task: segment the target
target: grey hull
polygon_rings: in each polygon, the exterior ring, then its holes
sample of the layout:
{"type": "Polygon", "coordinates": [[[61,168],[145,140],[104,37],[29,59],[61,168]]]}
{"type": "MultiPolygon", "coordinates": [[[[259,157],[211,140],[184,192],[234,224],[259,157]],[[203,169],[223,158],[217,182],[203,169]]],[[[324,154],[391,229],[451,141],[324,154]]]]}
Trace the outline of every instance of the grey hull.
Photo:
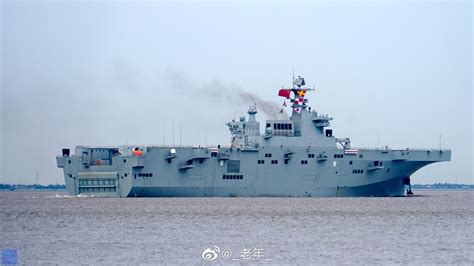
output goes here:
{"type": "Polygon", "coordinates": [[[368,196],[404,196],[410,183],[409,178],[416,170],[431,163],[451,160],[451,151],[446,149],[393,149],[386,147],[380,149],[352,148],[349,138],[336,138],[329,127],[332,118],[327,115],[319,114],[306,106],[307,99],[303,99],[306,92],[304,79],[298,79],[292,89],[282,90],[279,94],[291,99],[293,110],[291,119],[275,120],[266,120],[263,134],[256,119],[257,110],[255,106],[250,106],[247,121],[245,117],[227,123],[231,134],[231,147],[153,146],[129,146],[109,147],[77,146],[73,155],[68,148],[57,159],[58,168],[63,168],[66,186],[71,195],[90,195],[120,197],[276,197],[345,197],[368,196]],[[292,100],[291,93],[295,96],[292,100]]]}
{"type": "Polygon", "coordinates": [[[253,193],[244,189],[237,189],[232,187],[222,188],[216,191],[216,189],[212,187],[206,187],[202,188],[198,187],[189,188],[177,187],[136,187],[131,190],[129,196],[132,197],[376,197],[399,196],[406,196],[406,185],[403,184],[402,178],[394,178],[389,180],[367,185],[355,187],[346,187],[318,188],[308,193],[299,194],[253,193]]]}

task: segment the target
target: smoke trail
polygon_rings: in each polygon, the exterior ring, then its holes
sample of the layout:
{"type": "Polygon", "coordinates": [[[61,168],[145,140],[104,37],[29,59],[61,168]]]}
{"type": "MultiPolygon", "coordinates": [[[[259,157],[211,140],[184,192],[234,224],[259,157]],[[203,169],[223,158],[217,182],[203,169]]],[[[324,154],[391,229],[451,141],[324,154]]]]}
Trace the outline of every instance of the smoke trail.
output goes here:
{"type": "Polygon", "coordinates": [[[243,91],[239,91],[239,96],[242,100],[242,101],[248,105],[254,104],[254,102],[257,106],[258,110],[262,111],[269,119],[288,119],[288,116],[284,110],[282,111],[282,107],[272,102],[264,100],[255,95],[248,92],[243,91]]]}
{"type": "Polygon", "coordinates": [[[289,118],[283,107],[271,101],[265,100],[254,94],[243,90],[239,87],[234,85],[226,85],[219,81],[216,80],[202,84],[198,90],[201,96],[203,95],[214,98],[222,102],[226,102],[233,105],[245,105],[250,106],[256,104],[257,106],[257,110],[262,112],[266,115],[268,119],[287,119],[289,118]]]}
{"type": "Polygon", "coordinates": [[[247,107],[256,104],[257,106],[257,110],[265,114],[268,119],[288,119],[289,117],[282,106],[273,102],[263,99],[252,93],[244,90],[240,87],[233,84],[225,84],[219,80],[215,80],[203,82],[199,82],[191,79],[192,78],[184,73],[172,70],[168,70],[168,73],[166,74],[169,85],[179,91],[188,91],[196,97],[202,97],[223,103],[238,107],[244,105],[247,107]]]}

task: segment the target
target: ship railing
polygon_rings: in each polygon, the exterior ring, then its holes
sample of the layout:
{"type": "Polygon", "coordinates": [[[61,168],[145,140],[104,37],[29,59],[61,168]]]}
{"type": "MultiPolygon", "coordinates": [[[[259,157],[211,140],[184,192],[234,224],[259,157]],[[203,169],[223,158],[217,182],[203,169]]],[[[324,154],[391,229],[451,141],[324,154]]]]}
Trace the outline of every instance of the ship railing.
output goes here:
{"type": "MultiPolygon", "coordinates": [[[[127,145],[108,146],[94,145],[77,145],[76,148],[99,148],[110,149],[122,147],[128,148],[143,147],[150,147],[169,148],[204,148],[202,149],[211,148],[218,148],[218,145],[175,145],[167,144],[163,145],[157,144],[129,144],[127,145]]],[[[230,148],[230,146],[224,145],[220,145],[220,148],[230,148]]]]}
{"type": "MultiPolygon", "coordinates": [[[[137,145],[127,145],[111,146],[89,145],[79,145],[75,147],[78,148],[84,149],[91,148],[112,149],[123,149],[126,151],[130,151],[129,153],[131,154],[131,150],[136,147],[139,147],[147,149],[148,148],[169,148],[167,149],[176,148],[183,148],[204,149],[229,149],[233,148],[231,146],[215,145],[204,146],[198,145],[150,145],[141,144],[137,145]]],[[[55,155],[58,157],[62,157],[64,155],[60,154],[55,155]]],[[[121,155],[128,155],[128,152],[124,152],[126,153],[121,155]]],[[[75,156],[71,152],[70,156],[75,156]]]]}
{"type": "Polygon", "coordinates": [[[185,148],[204,149],[226,149],[231,148],[230,146],[226,146],[220,145],[219,148],[216,144],[216,146],[212,146],[190,145],[147,145],[144,147],[159,148],[185,148]]]}
{"type": "MultiPolygon", "coordinates": [[[[403,148],[393,148],[387,147],[389,148],[381,147],[351,147],[351,150],[366,151],[413,151],[440,151],[447,152],[451,151],[451,149],[443,148],[440,149],[439,147],[437,148],[413,148],[409,147],[403,148]]],[[[339,148],[342,150],[343,150],[343,148],[339,148]]]]}

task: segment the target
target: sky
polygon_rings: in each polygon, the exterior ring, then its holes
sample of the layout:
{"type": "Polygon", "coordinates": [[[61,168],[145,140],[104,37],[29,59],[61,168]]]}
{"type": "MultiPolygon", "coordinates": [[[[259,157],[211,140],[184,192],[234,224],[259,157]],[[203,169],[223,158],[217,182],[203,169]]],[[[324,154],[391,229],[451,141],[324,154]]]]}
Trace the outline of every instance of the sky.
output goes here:
{"type": "MultiPolygon", "coordinates": [[[[1,101],[0,183],[35,183],[37,173],[41,184],[64,183],[62,170],[57,168],[55,158],[62,149],[79,145],[174,144],[209,145],[230,145],[230,135],[225,123],[244,114],[250,104],[240,96],[250,94],[277,105],[284,103],[276,92],[283,86],[290,86],[292,73],[305,77],[307,84],[317,89],[307,97],[311,107],[334,118],[331,126],[336,137],[350,137],[353,147],[434,148],[452,148],[452,161],[429,165],[412,175],[412,183],[456,182],[473,184],[473,102],[472,63],[473,7],[471,1],[451,2],[370,2],[247,2],[243,3],[189,2],[170,3],[149,1],[144,2],[110,1],[1,1],[1,70],[1,101]]],[[[268,116],[259,111],[257,118],[262,124],[268,116]]]]}

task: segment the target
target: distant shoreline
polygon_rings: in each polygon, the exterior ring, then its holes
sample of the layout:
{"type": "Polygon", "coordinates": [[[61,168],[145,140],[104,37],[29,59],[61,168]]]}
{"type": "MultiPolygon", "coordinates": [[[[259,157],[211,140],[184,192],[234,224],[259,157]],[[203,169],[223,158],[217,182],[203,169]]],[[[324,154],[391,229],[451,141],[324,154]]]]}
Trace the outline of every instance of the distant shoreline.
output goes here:
{"type": "Polygon", "coordinates": [[[0,184],[0,190],[6,190],[10,191],[15,190],[49,190],[47,191],[56,190],[66,190],[66,186],[63,184],[51,184],[47,185],[29,184],[0,184]]]}
{"type": "Polygon", "coordinates": [[[472,190],[474,189],[474,185],[472,184],[461,184],[441,183],[436,183],[434,184],[415,184],[411,186],[413,190],[414,189],[440,189],[459,190],[472,190]]]}
{"type": "MultiPolygon", "coordinates": [[[[8,191],[17,190],[35,190],[39,191],[43,190],[48,191],[59,191],[66,190],[66,186],[63,184],[51,184],[47,185],[27,184],[0,184],[0,190],[10,190],[8,191]]],[[[441,183],[436,183],[432,184],[413,184],[411,187],[416,190],[420,189],[437,190],[474,190],[474,184],[463,184],[441,183]]]]}

